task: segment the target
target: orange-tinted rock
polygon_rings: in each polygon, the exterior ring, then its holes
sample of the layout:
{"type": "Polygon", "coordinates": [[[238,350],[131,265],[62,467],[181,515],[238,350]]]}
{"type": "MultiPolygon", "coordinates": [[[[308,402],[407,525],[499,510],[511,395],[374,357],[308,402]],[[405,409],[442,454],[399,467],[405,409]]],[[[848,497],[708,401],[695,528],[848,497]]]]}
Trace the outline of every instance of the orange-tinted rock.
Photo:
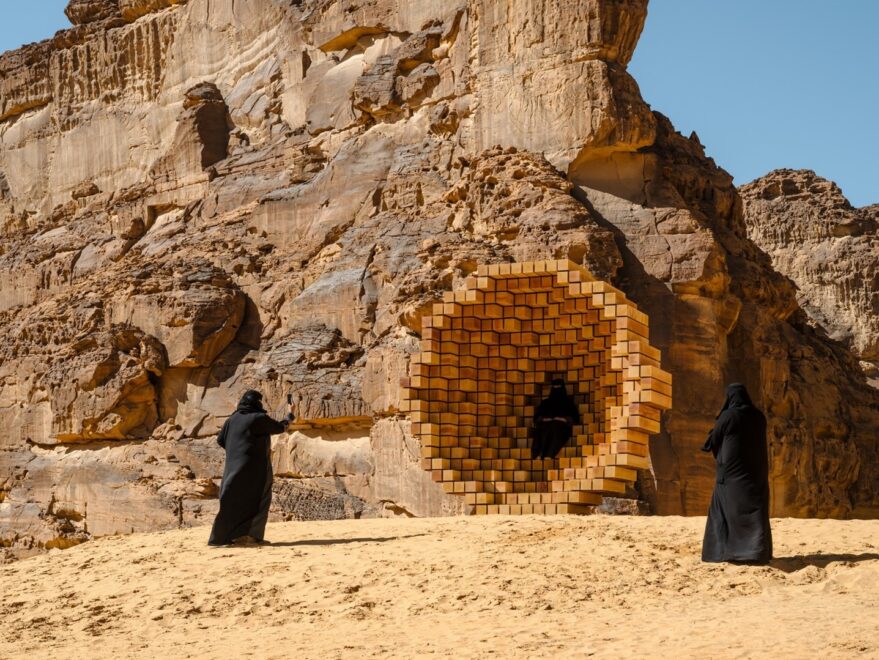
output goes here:
{"type": "MultiPolygon", "coordinates": [[[[770,416],[774,515],[877,515],[877,392],[867,385],[850,350],[816,332],[787,272],[755,243],[731,178],[644,102],[626,68],[646,16],[645,0],[531,1],[275,0],[120,0],[121,18],[103,14],[98,0],[79,3],[82,23],[46,41],[0,56],[0,410],[0,538],[22,548],[75,542],[92,534],[200,523],[210,518],[222,456],[212,439],[245,388],[261,388],[272,412],[281,415],[292,392],[303,432],[344,443],[335,453],[318,443],[279,441],[275,464],[284,466],[274,516],[324,510],[349,515],[438,514],[459,511],[418,466],[416,443],[400,410],[400,385],[433,302],[464,283],[479,264],[569,258],[618,288],[650,315],[651,343],[663,350],[663,367],[675,376],[675,404],[651,444],[652,469],[640,475],[641,493],[659,513],[703,514],[714,482],[712,461],[698,450],[713,421],[726,381],[743,380],[770,416]],[[357,474],[318,475],[320,465],[349,470],[357,474]],[[325,503],[309,510],[309,496],[325,503]]],[[[870,336],[852,322],[852,336],[870,336]]]]}
{"type": "Polygon", "coordinates": [[[65,9],[65,14],[73,25],[78,25],[96,22],[104,19],[118,17],[120,16],[119,4],[119,0],[71,0],[65,9]]]}

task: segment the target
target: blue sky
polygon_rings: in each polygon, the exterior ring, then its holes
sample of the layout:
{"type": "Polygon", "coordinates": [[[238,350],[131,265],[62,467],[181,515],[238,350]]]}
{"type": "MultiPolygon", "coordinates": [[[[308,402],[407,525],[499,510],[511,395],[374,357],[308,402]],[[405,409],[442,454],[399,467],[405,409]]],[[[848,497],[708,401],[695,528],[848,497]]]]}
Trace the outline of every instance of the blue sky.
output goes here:
{"type": "Polygon", "coordinates": [[[876,32],[879,27],[879,0],[744,0],[650,0],[647,23],[630,67],[647,103],[670,118],[684,136],[695,130],[709,155],[734,176],[738,186],[777,168],[807,168],[837,182],[855,206],[879,203],[879,53],[876,32]]]}
{"type": "Polygon", "coordinates": [[[21,45],[42,40],[51,36],[58,30],[70,27],[70,23],[64,14],[64,8],[68,5],[68,0],[32,0],[26,3],[19,0],[0,0],[0,7],[2,7],[2,21],[0,21],[0,52],[16,48],[21,45]]]}
{"type": "MultiPolygon", "coordinates": [[[[650,106],[668,116],[685,136],[695,129],[708,153],[741,184],[779,167],[814,169],[821,176],[837,181],[855,206],[879,202],[879,49],[874,45],[879,19],[879,0],[733,0],[651,0],[647,24],[630,68],[650,106]]],[[[0,51],[45,38],[70,24],[62,12],[68,0],[38,0],[26,3],[15,0],[1,0],[4,20],[0,24],[0,51]]]]}

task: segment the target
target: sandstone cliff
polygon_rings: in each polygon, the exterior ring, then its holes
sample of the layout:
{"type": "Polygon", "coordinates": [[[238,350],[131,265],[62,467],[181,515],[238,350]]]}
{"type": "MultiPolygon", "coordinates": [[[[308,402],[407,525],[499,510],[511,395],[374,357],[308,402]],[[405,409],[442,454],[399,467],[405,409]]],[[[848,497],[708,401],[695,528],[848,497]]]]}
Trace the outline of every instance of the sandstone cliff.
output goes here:
{"type": "Polygon", "coordinates": [[[777,170],[740,188],[749,237],[771,257],[774,268],[788,277],[796,284],[798,302],[815,327],[853,352],[875,385],[879,385],[879,206],[856,209],[847,200],[837,185],[808,171],[777,170]]]}
{"type": "Polygon", "coordinates": [[[744,380],[771,417],[774,515],[877,515],[879,511],[879,395],[866,384],[852,353],[815,330],[799,306],[793,285],[749,237],[733,180],[645,103],[626,68],[645,20],[647,0],[503,0],[295,0],[75,0],[68,9],[74,28],[0,57],[0,522],[0,539],[18,548],[68,545],[93,535],[197,524],[212,516],[222,457],[212,438],[244,387],[259,387],[276,408],[294,391],[301,428],[275,445],[276,515],[286,518],[461,513],[463,503],[442,493],[417,466],[418,447],[399,408],[399,385],[431,304],[484,263],[569,257],[620,287],[651,316],[652,340],[675,379],[675,405],[651,445],[652,471],[641,476],[641,494],[661,513],[702,513],[710,496],[714,465],[698,450],[721,402],[724,382],[744,380]]]}

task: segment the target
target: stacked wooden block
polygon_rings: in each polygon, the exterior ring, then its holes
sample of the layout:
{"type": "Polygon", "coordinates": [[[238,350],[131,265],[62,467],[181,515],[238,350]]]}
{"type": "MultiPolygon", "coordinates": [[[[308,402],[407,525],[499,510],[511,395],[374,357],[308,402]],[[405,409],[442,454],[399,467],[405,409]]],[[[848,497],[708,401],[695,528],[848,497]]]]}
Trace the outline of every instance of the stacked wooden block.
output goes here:
{"type": "Polygon", "coordinates": [[[671,407],[671,376],[660,368],[660,352],[648,344],[648,318],[618,290],[572,262],[567,260],[481,265],[463,290],[446,293],[423,323],[421,352],[413,357],[410,377],[403,382],[403,409],[411,416],[413,432],[421,441],[422,465],[447,492],[464,496],[475,514],[589,513],[604,494],[623,494],[636,478],[636,470],[648,467],[648,436],[659,431],[661,411],[671,407]],[[530,446],[534,409],[548,393],[552,378],[563,377],[582,415],[570,441],[556,459],[531,460],[530,446]]]}

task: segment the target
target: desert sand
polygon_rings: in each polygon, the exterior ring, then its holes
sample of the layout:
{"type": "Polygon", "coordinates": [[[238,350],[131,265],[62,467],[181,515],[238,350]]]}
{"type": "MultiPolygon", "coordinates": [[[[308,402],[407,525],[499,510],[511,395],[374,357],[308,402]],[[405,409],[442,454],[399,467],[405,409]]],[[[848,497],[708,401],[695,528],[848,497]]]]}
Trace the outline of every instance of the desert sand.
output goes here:
{"type": "Polygon", "coordinates": [[[777,560],[764,567],[701,564],[699,554],[704,518],[559,516],[362,520],[271,524],[268,530],[271,546],[206,547],[207,528],[107,538],[0,567],[0,658],[205,658],[534,657],[801,658],[879,657],[879,521],[773,520],[777,560]]]}

